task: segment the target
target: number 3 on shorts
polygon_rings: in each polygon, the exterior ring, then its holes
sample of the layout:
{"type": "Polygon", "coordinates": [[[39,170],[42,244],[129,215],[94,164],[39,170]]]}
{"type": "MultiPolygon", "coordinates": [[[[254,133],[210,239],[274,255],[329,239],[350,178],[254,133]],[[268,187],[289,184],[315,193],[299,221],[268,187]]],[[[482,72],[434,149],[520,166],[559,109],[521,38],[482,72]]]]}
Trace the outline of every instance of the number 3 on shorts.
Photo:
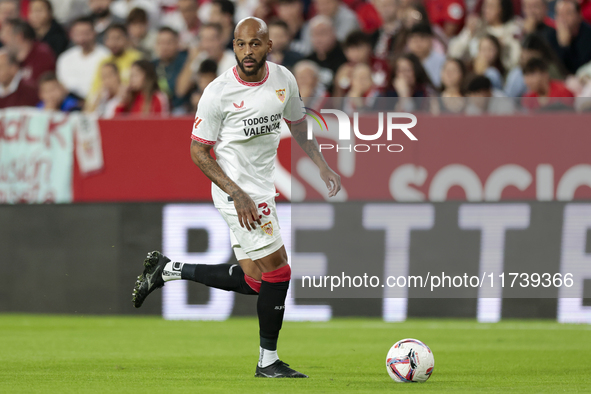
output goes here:
{"type": "Polygon", "coordinates": [[[263,202],[258,205],[258,208],[263,210],[262,211],[263,215],[267,216],[270,215],[271,211],[269,207],[268,208],[268,204],[263,202]]]}

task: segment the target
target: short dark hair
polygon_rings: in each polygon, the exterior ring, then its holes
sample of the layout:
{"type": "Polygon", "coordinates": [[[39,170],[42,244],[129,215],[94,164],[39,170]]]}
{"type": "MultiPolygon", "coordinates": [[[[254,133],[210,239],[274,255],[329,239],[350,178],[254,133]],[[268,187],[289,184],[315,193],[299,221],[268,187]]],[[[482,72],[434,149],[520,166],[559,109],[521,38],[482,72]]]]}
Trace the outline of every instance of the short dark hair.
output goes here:
{"type": "Polygon", "coordinates": [[[117,30],[121,31],[127,38],[129,36],[127,27],[123,24],[119,23],[112,23],[105,31],[105,35],[110,32],[109,31],[113,30],[117,30]]]}
{"type": "Polygon", "coordinates": [[[425,22],[421,22],[414,25],[413,25],[409,31],[408,36],[415,35],[429,36],[433,36],[433,32],[431,27],[430,24],[425,22]]]}
{"type": "Polygon", "coordinates": [[[147,24],[148,22],[148,15],[147,13],[144,9],[137,7],[131,10],[128,15],[126,19],[126,24],[128,25],[134,23],[140,23],[147,24]]]}
{"type": "Polygon", "coordinates": [[[53,17],[53,7],[52,3],[48,0],[30,0],[29,5],[30,7],[30,3],[34,3],[32,2],[37,1],[44,3],[48,9],[49,12],[52,17],[53,17]]]}
{"type": "Polygon", "coordinates": [[[87,24],[91,25],[92,28],[94,28],[94,22],[93,18],[88,16],[83,16],[85,17],[80,17],[73,20],[70,25],[70,28],[77,24],[87,24]]]}
{"type": "Polygon", "coordinates": [[[50,82],[56,82],[60,83],[55,72],[51,71],[47,71],[40,76],[38,84],[40,86],[45,83],[50,82]]]}
{"type": "Polygon", "coordinates": [[[163,26],[158,29],[158,33],[169,33],[176,37],[177,38],[179,37],[179,33],[175,30],[174,29],[167,26],[163,26]]]}
{"type": "Polygon", "coordinates": [[[220,9],[223,14],[229,15],[233,18],[235,14],[235,6],[233,2],[229,0],[213,0],[211,5],[219,5],[220,9]]]}
{"type": "Polygon", "coordinates": [[[217,74],[217,69],[218,67],[216,62],[212,59],[205,59],[200,65],[198,69],[197,74],[217,74]]]}
{"type": "Polygon", "coordinates": [[[372,42],[371,38],[365,33],[361,31],[352,31],[346,38],[343,44],[343,48],[348,48],[361,46],[366,45],[372,46],[372,42]]]}
{"type": "Polygon", "coordinates": [[[492,91],[492,84],[490,80],[486,77],[481,75],[477,75],[471,79],[468,83],[466,87],[466,94],[475,93],[485,91],[492,91]]]}
{"type": "Polygon", "coordinates": [[[544,60],[540,58],[532,58],[527,62],[523,68],[523,74],[526,75],[538,72],[547,73],[549,68],[548,63],[544,60]]]}
{"type": "Polygon", "coordinates": [[[30,24],[23,20],[18,18],[11,18],[6,21],[7,24],[11,25],[14,33],[17,34],[22,34],[24,39],[29,41],[33,41],[37,38],[34,29],[30,25],[30,24]]]}

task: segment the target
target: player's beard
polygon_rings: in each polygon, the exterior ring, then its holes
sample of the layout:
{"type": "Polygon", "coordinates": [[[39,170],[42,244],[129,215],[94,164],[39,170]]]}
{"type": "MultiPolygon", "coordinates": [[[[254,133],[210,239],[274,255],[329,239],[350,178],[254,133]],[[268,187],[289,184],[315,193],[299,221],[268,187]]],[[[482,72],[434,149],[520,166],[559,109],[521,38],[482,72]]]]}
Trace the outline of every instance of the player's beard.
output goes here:
{"type": "Polygon", "coordinates": [[[235,55],[237,63],[237,64],[241,70],[245,75],[246,76],[251,76],[256,75],[259,71],[265,64],[267,60],[267,55],[266,52],[260,62],[256,62],[256,59],[252,58],[253,57],[247,58],[248,57],[243,58],[242,62],[238,59],[237,55],[235,55]],[[251,71],[247,71],[244,66],[243,63],[246,59],[255,61],[255,63],[254,67],[251,71]]]}

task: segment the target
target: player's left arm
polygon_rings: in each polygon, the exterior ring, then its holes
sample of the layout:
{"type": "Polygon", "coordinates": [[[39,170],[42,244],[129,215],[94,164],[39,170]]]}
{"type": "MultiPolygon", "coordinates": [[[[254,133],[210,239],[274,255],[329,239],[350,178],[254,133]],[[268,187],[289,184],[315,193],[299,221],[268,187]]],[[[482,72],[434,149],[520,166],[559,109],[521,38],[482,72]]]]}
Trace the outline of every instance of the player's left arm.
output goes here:
{"type": "Polygon", "coordinates": [[[319,148],[318,143],[314,135],[311,140],[307,138],[307,125],[305,121],[301,121],[303,122],[288,124],[288,126],[293,137],[299,145],[315,164],[319,169],[321,178],[325,183],[329,192],[329,197],[335,196],[341,189],[341,179],[339,175],[329,167],[319,148]]]}

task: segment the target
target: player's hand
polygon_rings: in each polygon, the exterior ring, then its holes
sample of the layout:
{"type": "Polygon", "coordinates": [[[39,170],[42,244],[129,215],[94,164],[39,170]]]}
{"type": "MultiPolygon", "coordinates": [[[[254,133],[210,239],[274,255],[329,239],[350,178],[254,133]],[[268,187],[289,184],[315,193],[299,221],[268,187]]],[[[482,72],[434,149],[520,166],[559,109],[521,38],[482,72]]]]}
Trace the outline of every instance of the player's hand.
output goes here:
{"type": "Polygon", "coordinates": [[[260,217],[256,205],[252,199],[245,192],[241,191],[240,193],[236,193],[236,196],[233,195],[234,204],[236,211],[238,215],[238,220],[241,226],[249,231],[254,230],[256,227],[255,223],[261,224],[260,217]]]}
{"type": "Polygon", "coordinates": [[[331,169],[328,166],[320,171],[320,177],[325,183],[329,192],[328,197],[334,197],[341,189],[341,177],[331,169]]]}

